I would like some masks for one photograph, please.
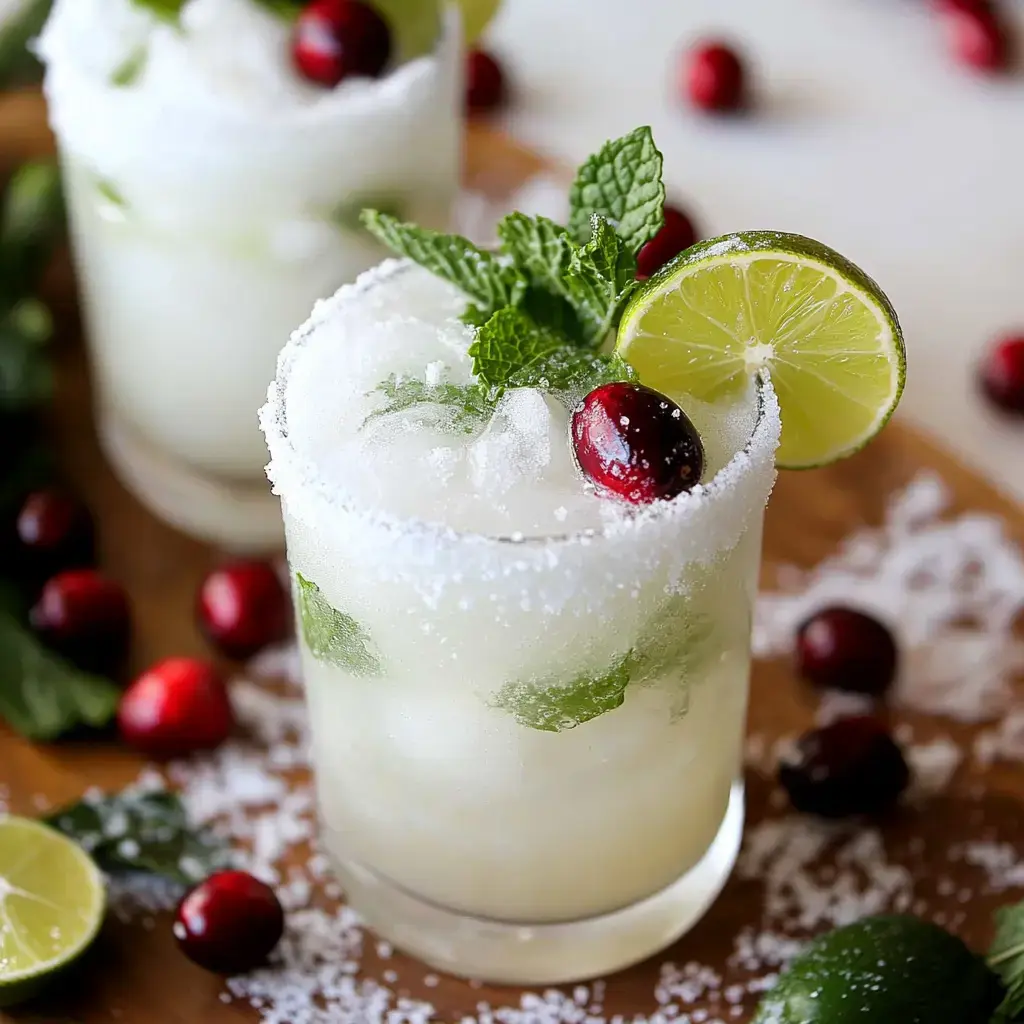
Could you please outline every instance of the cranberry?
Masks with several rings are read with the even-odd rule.
[[[469,112],[474,114],[492,111],[502,105],[506,96],[505,77],[500,65],[491,54],[483,50],[475,49],[468,52],[466,66],[466,105]]]
[[[896,645],[890,630],[875,618],[851,608],[835,606],[823,609],[804,622],[798,630],[796,644],[796,663],[799,674],[818,687],[842,690],[880,697],[890,688],[895,676],[898,658]]]
[[[643,385],[623,381],[600,386],[588,394],[572,413],[571,432],[576,459],[581,470],[601,490],[637,504],[672,498],[697,484],[703,471],[704,451],[699,434],[683,411],[667,397]]]
[[[1024,335],[1008,336],[997,342],[990,351],[981,369],[980,383],[984,393],[997,406],[1004,411],[1024,415]]]
[[[233,714],[226,686],[216,668],[208,662],[186,657],[172,657],[159,662],[137,678],[122,696],[117,716],[120,730],[125,741],[148,756],[161,759],[183,756],[197,751],[215,748],[227,738],[233,726]]]
[[[982,71],[995,71],[1004,67],[1008,59],[1008,41],[1005,28],[992,5],[974,0],[943,0],[940,10],[946,22],[952,54],[961,64]]]
[[[198,965],[212,971],[229,974],[245,972],[262,964],[281,939],[284,928],[284,911],[273,889],[246,872],[229,870],[213,874],[186,894],[178,906],[172,931],[182,952]]]
[[[309,80],[329,88],[352,76],[378,77],[384,71],[391,54],[391,32],[386,21],[373,7],[358,0],[311,0],[298,16],[293,37],[293,59],[298,70]]]
[[[705,111],[733,111],[742,105],[744,97],[744,67],[737,53],[727,45],[717,42],[708,42],[700,45],[685,55],[683,70],[683,85],[693,105]]]
[[[641,248],[637,256],[637,280],[645,280],[681,252],[693,245],[697,238],[695,229],[689,218],[678,208],[666,204],[664,211],[664,223],[656,235]]]
[[[197,603],[197,611],[200,627],[211,643],[227,656],[239,659],[249,658],[267,645],[284,640],[290,633],[291,609],[288,594],[273,566],[261,561],[239,561],[221,567],[208,574],[200,586]]]
[[[128,652],[131,629],[129,602],[123,586],[92,569],[79,569],[62,572],[47,581],[29,616],[31,625],[45,644],[86,671],[115,676],[123,668]]]
[[[15,559],[20,575],[35,584],[39,584],[61,570],[92,566],[95,561],[95,535],[92,519],[88,511],[80,501],[65,491],[55,488],[49,488],[30,493],[25,499],[17,516],[15,527],[17,553]]]
[[[910,773],[902,752],[882,722],[870,716],[841,718],[827,726],[807,732],[799,739],[793,758],[780,761],[778,778],[797,811],[829,818],[882,812],[896,802],[908,784]]]

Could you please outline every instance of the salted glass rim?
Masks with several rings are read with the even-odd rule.
[[[297,450],[287,431],[287,392],[290,375],[307,344],[330,315],[345,302],[352,290],[375,286],[395,272],[413,266],[410,260],[389,260],[370,271],[372,280],[345,285],[295,331],[279,354],[276,374],[268,388],[266,404],[260,410],[259,417],[271,458],[265,470],[276,494],[294,508],[297,494],[311,492],[323,506],[318,515],[328,515],[333,510],[398,533],[442,541],[525,547],[553,547],[610,538],[676,519],[683,520],[707,504],[727,501],[767,455],[773,459],[781,427],[778,399],[767,371],[755,374],[753,387],[757,408],[754,422],[745,442],[709,480],[669,500],[660,500],[637,509],[631,508],[620,517],[599,527],[568,532],[539,534],[495,533],[456,529],[441,522],[400,515],[359,503],[334,483],[323,476],[315,460]]]

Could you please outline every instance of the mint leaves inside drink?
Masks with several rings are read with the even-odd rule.
[[[303,637],[310,652],[316,659],[341,668],[354,676],[372,676],[381,674],[381,662],[369,634],[356,619],[334,608],[325,598],[317,585],[299,573],[295,573],[296,596]]]
[[[1024,1018],[1024,904],[1018,904],[1000,909],[996,915],[996,936],[986,958],[987,965],[1000,977],[1005,994],[993,1024],[1014,1021]]]
[[[101,869],[109,874],[140,872],[159,876],[182,885],[191,885],[215,871],[231,866],[231,854],[228,846],[209,830],[192,827],[180,798],[172,792],[128,789],[119,794],[87,796],[77,803],[56,812],[46,819],[48,824],[77,842],[91,855]]]
[[[600,383],[631,378],[631,370],[604,351],[627,302],[636,287],[636,253],[662,227],[664,199],[661,158],[648,127],[642,127],[607,145],[583,164],[570,193],[571,209],[568,228],[545,218],[512,213],[499,223],[500,252],[488,253],[462,237],[427,230],[371,209],[363,212],[363,225],[385,245],[459,288],[468,298],[464,319],[477,333],[470,349],[480,393],[471,396],[464,390],[431,391],[426,382],[393,380],[380,385],[389,402],[377,415],[429,402],[473,409],[473,417],[455,416],[456,429],[465,429],[480,410],[483,422],[507,388],[535,387],[574,398]]]

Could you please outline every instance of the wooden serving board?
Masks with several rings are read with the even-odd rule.
[[[171,530],[150,516],[117,482],[100,453],[92,427],[88,375],[77,324],[72,274],[65,257],[54,271],[49,289],[60,327],[58,392],[53,419],[64,467],[97,514],[105,570],[125,583],[133,599],[136,625],[135,662],[139,668],[171,653],[208,653],[193,624],[193,601],[198,580],[219,559],[216,552]],[[768,583],[781,563],[810,567],[834,551],[839,541],[857,527],[880,522],[887,497],[926,467],[939,472],[954,494],[953,512],[976,508],[1003,517],[1016,540],[1024,540],[1024,515],[968,469],[897,421],[864,453],[831,468],[781,476],[767,514],[764,575]],[[80,971],[43,1004],[0,1014],[0,1020],[140,1024],[222,1024],[258,1020],[258,1012],[241,1003],[222,1003],[223,982],[188,963],[175,949],[166,917],[150,929],[111,920]],[[890,861],[907,866],[926,893],[940,874],[966,886],[968,869],[945,863],[944,853],[955,839],[991,835],[1018,846],[1024,843],[1024,768],[999,765],[983,772],[967,762],[941,797],[897,815],[883,827]],[[78,798],[89,785],[118,789],[135,778],[143,764],[115,742],[33,745],[0,728],[0,781],[12,813],[37,814],[41,795],[53,806]],[[603,1014],[649,1015],[658,1008],[653,993],[662,961],[698,961],[722,972],[726,984],[745,975],[727,964],[737,933],[763,923],[763,901],[758,882],[734,879],[706,918],[671,951],[607,981]],[[754,673],[750,729],[771,738],[798,732],[812,722],[813,708],[784,663],[757,663]],[[500,196],[545,167],[541,159],[482,126],[469,129],[466,178],[475,189]],[[388,987],[434,1004],[439,1021],[458,1021],[484,1000],[495,1006],[518,1006],[519,992],[475,987],[447,977],[426,988],[426,969],[396,954],[385,966],[398,976]],[[52,150],[39,96],[28,92],[0,100],[0,161],[6,164]],[[931,892],[930,909],[956,911],[962,919],[958,932],[979,948],[990,939],[990,912],[1000,897],[982,894],[966,902]],[[770,778],[752,770],[748,774],[748,816],[753,824],[773,813]],[[757,997],[747,995],[735,1012],[719,998],[693,1002],[688,1011],[707,1010],[698,1020],[748,1020]],[[941,732],[969,744],[969,727],[921,716],[905,716],[920,740]],[[363,968],[368,977],[380,978],[384,969],[369,945]]]

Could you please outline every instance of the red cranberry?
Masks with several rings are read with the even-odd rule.
[[[835,606],[820,610],[799,627],[796,644],[796,663],[799,674],[818,687],[841,690],[880,697],[890,688],[895,677],[898,657],[896,644],[888,628],[873,617],[850,608]]]
[[[270,644],[281,641],[290,634],[291,610],[288,594],[277,573],[269,563],[258,561],[239,561],[218,568],[206,576],[199,588],[197,610],[200,627],[211,643],[227,656],[239,659],[248,658]]]
[[[910,772],[902,752],[882,722],[870,716],[842,718],[827,726],[807,732],[799,739],[793,758],[781,760],[778,771],[779,780],[797,811],[829,818],[878,813],[887,809],[897,801],[909,782]]]
[[[222,871],[209,877],[186,894],[179,905],[172,930],[182,952],[195,963],[211,971],[228,974],[242,973],[262,964],[281,939],[284,929],[284,911],[272,888],[244,871]]]
[[[739,57],[733,49],[722,43],[710,42],[699,45],[686,55],[683,68],[683,85],[693,105],[704,111],[731,111],[741,106],[744,98],[744,67]]]
[[[676,207],[666,205],[664,209],[664,223],[656,235],[641,248],[637,256],[637,280],[645,280],[681,252],[694,244],[697,239],[695,228],[689,218]]]
[[[961,64],[982,71],[994,71],[1004,68],[1008,59],[1008,40],[1005,28],[991,4],[968,0],[943,0],[940,10],[946,22],[952,54]]]
[[[61,570],[92,566],[95,561],[95,537],[92,519],[86,507],[76,498],[64,491],[56,488],[49,488],[30,493],[25,499],[18,514],[15,525],[17,554],[15,559],[20,575],[38,585]]]
[[[93,569],[66,570],[46,582],[37,602],[30,612],[30,623],[44,643],[86,671],[115,676],[123,668],[128,652],[131,629],[129,602],[124,587]]]
[[[293,59],[298,70],[311,81],[330,89],[351,76],[378,77],[384,71],[391,54],[391,32],[386,21],[373,7],[358,0],[311,0],[299,14],[293,35]]]
[[[634,504],[644,504],[659,499],[670,499],[698,484],[703,471],[704,451],[698,432],[683,411],[667,397],[643,385],[623,381],[601,386],[589,393],[573,412],[571,426],[573,445],[579,467],[600,491],[619,496]]]
[[[145,754],[158,759],[180,757],[197,751],[215,748],[227,738],[233,726],[233,714],[226,686],[213,664],[193,658],[172,657],[158,663],[138,677],[128,688],[122,697],[118,711],[118,725],[125,741]]]
[[[981,369],[980,382],[984,393],[996,406],[1005,411],[1024,415],[1024,335],[1005,337],[992,347]]]
[[[466,66],[466,105],[469,112],[475,114],[489,112],[501,106],[506,96],[505,77],[500,65],[491,54],[483,50],[475,49],[468,52]]]

